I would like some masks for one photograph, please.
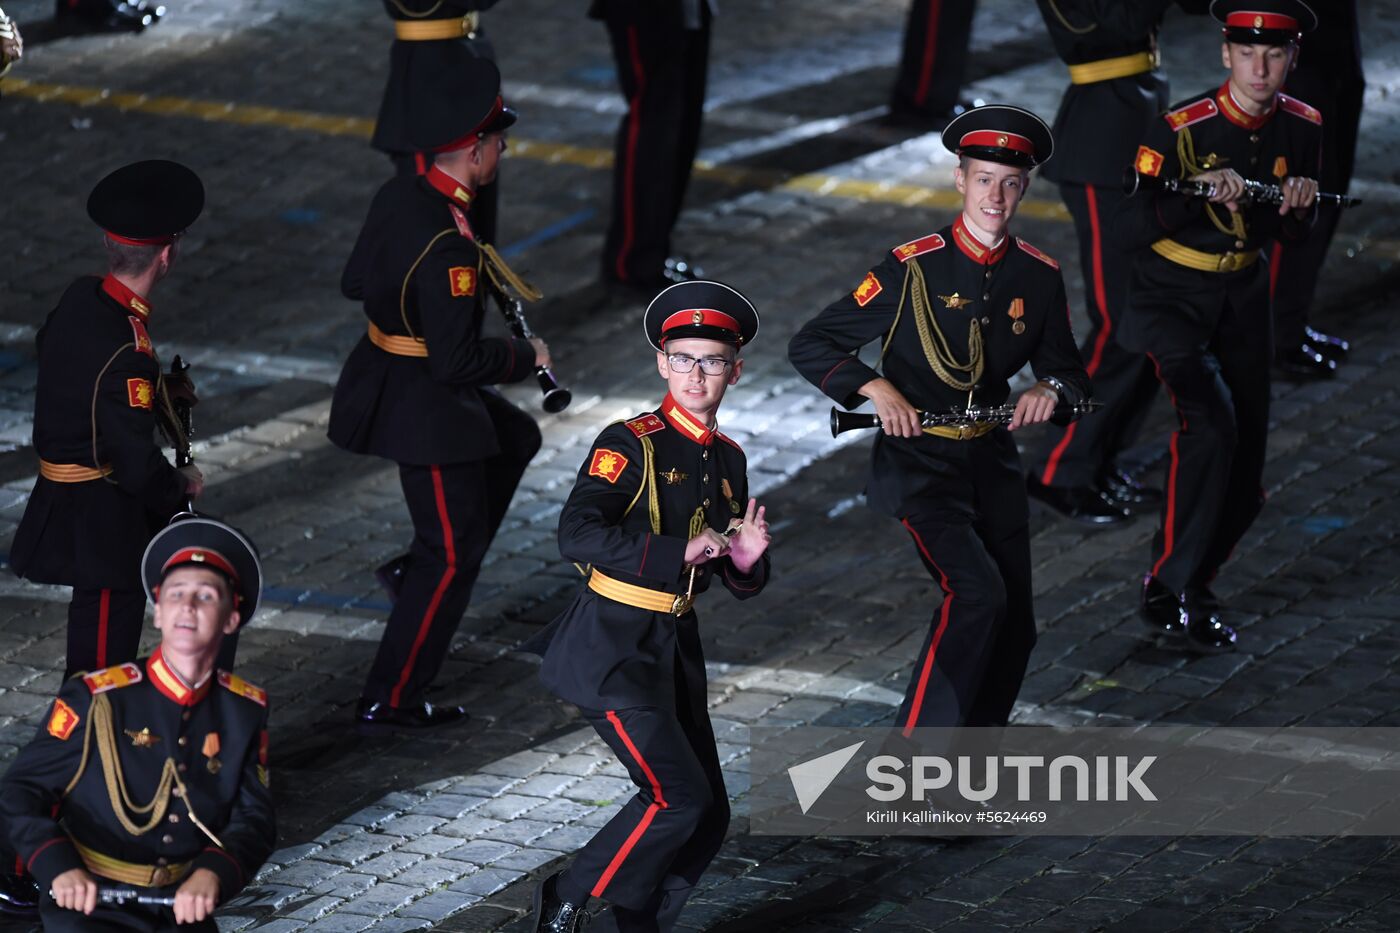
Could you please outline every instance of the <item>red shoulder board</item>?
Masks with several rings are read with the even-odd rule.
[[[1323,121],[1322,114],[1315,108],[1297,99],[1284,94],[1279,93],[1279,108],[1286,112],[1302,118],[1320,126]]]
[[[221,686],[238,695],[253,701],[263,706],[267,706],[267,696],[266,691],[226,671],[220,670],[217,676],[218,681]]]
[[[652,412],[635,419],[625,422],[627,428],[638,438],[654,433],[665,428],[665,421]]]
[[[152,344],[147,331],[140,319],[134,315],[130,315],[129,320],[133,333],[134,349],[138,352],[154,357],[155,356]]]
[[[123,664],[111,667],[84,675],[83,680],[92,694],[95,695],[143,681],[144,676],[140,667],[131,661]]]
[[[1207,97],[1165,114],[1165,119],[1173,131],[1179,131],[1184,128],[1216,115],[1219,111],[1216,103],[1212,98]]]
[[[717,431],[713,434],[742,453],[742,447],[735,441],[729,437]]]
[[[1023,251],[1036,258],[1057,270],[1060,268],[1058,261],[1054,259],[1018,237],[1016,241],[1018,245]]]
[[[893,254],[902,263],[915,256],[928,252],[935,251],[944,247],[945,242],[942,236],[938,234],[934,234],[914,240],[892,249]]]

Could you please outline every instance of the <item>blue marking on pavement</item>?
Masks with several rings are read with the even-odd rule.
[[[1343,529],[1351,525],[1351,520],[1347,517],[1335,515],[1317,515],[1297,518],[1295,520],[1301,527],[1304,532],[1311,535],[1326,535]]]
[[[7,372],[18,368],[30,361],[29,357],[23,354],[6,350],[0,350],[0,371]]]
[[[587,208],[545,227],[526,237],[501,248],[499,252],[504,258],[512,258],[534,247],[554,239],[590,220],[596,215],[596,209]]]
[[[318,223],[322,216],[321,211],[311,208],[291,208],[278,215],[280,220],[293,225],[308,226]]]
[[[569,78],[576,79],[579,83],[599,87],[617,87],[617,72],[613,66],[601,65],[587,66],[571,69],[567,74]]]

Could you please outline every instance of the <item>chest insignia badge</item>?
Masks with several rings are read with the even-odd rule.
[[[665,481],[667,485],[678,485],[688,478],[689,474],[680,471],[675,468],[673,468],[668,471],[657,474]]]
[[[153,747],[161,740],[160,737],[150,732],[149,727],[144,727],[139,731],[130,729],[124,730],[125,734],[130,738],[134,747],[141,748],[148,748]]]
[[[951,309],[961,309],[972,303],[973,299],[961,297],[956,291],[952,296],[945,296],[941,295],[937,296],[940,300],[944,302],[946,308]]]
[[[1023,299],[1018,297],[1013,300],[1008,311],[1008,315],[1012,320],[1012,332],[1016,335],[1020,335],[1024,333],[1026,329],[1025,322],[1021,319],[1025,316]]]

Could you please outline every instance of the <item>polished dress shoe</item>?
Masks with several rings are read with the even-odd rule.
[[[57,0],[55,18],[60,21],[67,20],[78,20],[90,28],[114,32],[139,32],[159,21],[166,14],[165,6],[152,6],[144,0]]]
[[[1128,472],[1118,468],[1110,468],[1099,477],[1098,489],[1114,502],[1133,512],[1158,510],[1163,502],[1162,490],[1144,485]]]
[[[1181,597],[1149,574],[1144,579],[1140,601],[1140,615],[1146,625],[1154,634],[1174,638],[1179,638],[1186,633],[1186,614]]]
[[[396,602],[400,594],[406,576],[409,556],[405,554],[391,559],[376,569],[374,575],[376,580],[387,594],[391,602]]]
[[[1349,342],[1345,339],[1326,334],[1309,327],[1305,327],[1305,342],[1323,356],[1340,363],[1346,360],[1349,354]]]
[[[1310,344],[1304,342],[1296,349],[1279,351],[1275,357],[1275,369],[1281,377],[1291,380],[1312,380],[1329,379],[1334,376],[1337,368],[1337,360],[1325,356]]]
[[[0,915],[10,916],[23,919],[38,920],[38,910],[40,899],[40,892],[38,884],[32,876],[10,873],[0,873]]]
[[[1104,525],[1120,523],[1129,519],[1130,515],[1123,506],[1111,500],[1103,493],[1092,487],[1058,487],[1045,485],[1033,476],[1027,476],[1027,491],[1030,496],[1063,516],[1089,525]]]
[[[672,284],[703,279],[704,275],[703,270],[687,260],[679,257],[670,257],[665,260],[662,275]]]
[[[534,894],[535,928],[536,933],[578,933],[587,928],[588,918],[582,905],[575,905],[562,900],[557,894],[556,887],[560,873],[555,873],[540,882]]]
[[[1185,608],[1186,628],[1186,647],[1194,652],[1202,654],[1222,654],[1236,650],[1237,634],[1235,630],[1221,621],[1216,612],[1199,605],[1193,605],[1188,601]]]
[[[355,717],[358,730],[363,734],[372,734],[403,729],[421,729],[449,725],[464,721],[470,717],[463,707],[451,706],[438,707],[425,700],[412,705],[394,707],[386,702],[375,701],[362,697],[357,706]]]

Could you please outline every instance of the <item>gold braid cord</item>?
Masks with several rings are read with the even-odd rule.
[[[78,769],[64,790],[63,797],[67,797],[77,785],[89,762],[94,730],[105,783],[112,811],[121,826],[131,835],[138,836],[147,833],[163,821],[173,792],[183,801],[190,819],[216,846],[223,848],[221,841],[196,815],[190,802],[188,790],[179,776],[174,759],[166,759],[156,791],[148,803],[139,806],[131,800],[120,761],[110,702],[105,695],[99,694],[93,697],[84,736],[83,749]],[[144,825],[136,824],[133,815],[150,814]]]
[[[1079,35],[1084,35],[1092,32],[1098,28],[1098,23],[1092,23],[1085,27],[1076,27],[1069,22],[1064,16],[1055,0],[1047,0],[1050,7],[1056,18],[1065,29],[1074,34]]]
[[[653,534],[660,534],[661,519],[658,493],[655,481],[654,447],[650,438],[644,436],[639,438],[643,451],[643,480],[637,492],[623,513],[621,518],[625,519],[640,500],[645,492],[648,499],[648,511],[651,530]],[[590,569],[575,562],[574,566],[584,577],[588,576]]]
[[[968,338],[968,360],[966,364],[959,362],[938,324],[930,302],[922,270],[916,260],[910,260],[906,277],[906,286],[909,293],[919,338],[930,367],[943,383],[959,391],[972,391],[981,378],[985,364],[980,323],[975,317],[970,320]],[[966,379],[959,379],[954,372],[968,374]]]
[[[1177,151],[1183,172],[1182,179],[1188,178],[1216,168],[1213,164],[1203,165],[1197,162],[1193,138],[1189,127],[1184,127],[1178,132]],[[1218,205],[1206,203],[1206,213],[1212,224],[1222,233],[1235,239],[1244,240],[1248,235],[1242,214],[1226,212],[1229,217],[1229,225],[1222,221],[1219,213],[1221,209]]]
[[[408,9],[400,0],[390,0],[393,4],[403,15],[413,18],[422,18],[430,16],[438,11],[442,5],[442,0],[439,0],[426,10],[421,12]]]
[[[502,292],[508,294],[512,291],[524,301],[533,302],[540,300],[542,293],[512,270],[492,245],[485,243],[478,243],[485,260],[485,270],[497,288]]]

